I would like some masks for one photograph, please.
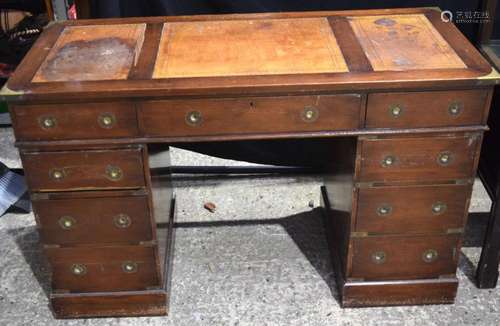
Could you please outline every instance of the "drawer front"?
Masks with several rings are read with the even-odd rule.
[[[127,103],[93,103],[71,104],[31,105],[24,105],[14,106],[12,111],[14,115],[13,119],[16,138],[19,140],[52,140],[75,139],[110,138],[134,136],[138,134],[138,127],[135,107],[133,103]]]
[[[151,287],[160,287],[161,279],[158,274],[157,263],[157,248],[145,246],[113,246],[115,247],[69,248],[45,248],[46,253],[52,268],[52,285],[54,290],[77,292],[144,290]]]
[[[388,236],[384,237],[378,236],[352,239],[352,268],[350,277],[368,280],[436,278],[442,275],[455,274],[459,252],[459,235],[448,235],[446,236],[422,236],[406,237]]]
[[[449,126],[472,125],[482,124],[483,122],[489,90],[459,90],[460,91],[424,92],[394,93],[377,93],[368,95],[368,101],[366,119],[366,128],[408,128]]]
[[[438,232],[445,232],[450,229],[455,229],[463,227],[472,185],[439,185],[435,186],[377,187],[359,189],[358,206],[355,228],[357,232],[380,233],[401,233],[410,232],[415,233]]]
[[[234,99],[171,100],[143,102],[140,106],[139,114],[141,127],[145,136],[190,136],[236,134],[299,132],[357,129],[360,125],[360,111],[361,97],[357,94],[350,95],[333,95],[278,97]]]
[[[379,181],[383,182],[396,181],[428,181],[462,179],[474,177],[474,160],[481,137],[479,133],[471,136],[443,137],[401,138],[367,139],[360,140],[361,150],[361,164],[358,178],[362,181]]]
[[[145,186],[145,182],[141,149],[128,149],[126,150],[91,151],[45,152],[26,152],[20,154],[26,174],[27,182],[32,191],[92,190],[99,189],[138,188]]]
[[[84,198],[60,199],[34,200],[33,205],[38,224],[42,243],[47,244],[69,245],[119,243],[151,241],[153,237],[148,200],[148,196],[131,196],[125,197],[120,196],[116,197]]]

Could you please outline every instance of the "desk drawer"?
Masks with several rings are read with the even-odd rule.
[[[45,244],[71,245],[88,244],[125,243],[134,243],[153,240],[150,212],[147,195],[131,196],[123,196],[114,192],[110,194],[102,194],[98,197],[88,198],[54,199],[33,199],[34,212],[38,222],[41,242]]]
[[[127,137],[138,135],[137,119],[135,107],[133,103],[120,102],[118,103],[90,103],[68,104],[26,105],[13,106],[14,119],[13,120],[17,140],[52,140],[106,138]]]
[[[145,187],[145,181],[142,158],[142,153],[140,149],[127,149],[125,150],[107,150],[52,152],[27,152],[21,153],[23,165],[26,172],[27,182],[31,191],[91,190],[104,189],[136,188]]]
[[[458,91],[420,92],[396,93],[381,93],[369,94],[368,99],[366,121],[366,128],[407,128],[474,125],[484,124],[483,123],[489,90],[456,90]]]
[[[361,161],[359,175],[359,180],[368,182],[413,181],[424,181],[449,180],[470,178],[474,176],[474,162],[477,149],[481,139],[481,134],[473,134],[454,137],[439,136],[415,138],[385,138],[371,139],[367,138],[360,140],[361,152]]]
[[[287,97],[259,97],[253,98],[178,100],[151,101],[140,104],[139,116],[141,125],[146,136],[193,136],[235,134],[268,133],[302,132],[355,129],[360,128],[360,111],[361,97],[357,94],[343,95],[295,96]]]
[[[468,200],[470,196],[472,185],[466,185],[452,185],[375,187],[359,189],[357,215],[355,228],[357,232],[380,233],[404,233],[408,232],[417,233],[438,232],[445,233],[450,229],[463,228]]]
[[[352,262],[351,278],[361,278],[367,280],[436,278],[442,275],[455,274],[459,252],[459,235],[447,235],[445,236],[426,236],[400,237],[394,236],[357,238],[353,239]]]
[[[110,247],[74,248],[46,248],[45,251],[52,268],[52,285],[54,290],[59,290],[75,292],[117,291],[142,290],[152,287],[159,287],[161,283],[161,278],[158,273],[157,256],[157,248],[153,246],[108,246]]]

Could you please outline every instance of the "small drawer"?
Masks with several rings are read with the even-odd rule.
[[[430,181],[464,179],[474,177],[474,164],[476,152],[481,139],[481,133],[470,135],[464,135],[453,137],[443,136],[408,138],[399,137],[391,138],[363,138],[357,143],[361,148],[361,159],[358,180],[366,182],[417,181]]]
[[[137,136],[138,132],[137,120],[135,107],[134,103],[119,102],[117,103],[97,103],[63,104],[19,105],[13,106],[13,123],[17,140],[54,140],[111,138]]]
[[[411,128],[448,126],[475,125],[484,124],[484,117],[489,91],[483,89],[479,90],[467,90],[399,93],[375,93],[368,96],[367,112],[365,124],[367,128]]]
[[[154,240],[148,199],[147,195],[124,196],[114,192],[101,192],[99,197],[54,199],[38,199],[39,195],[34,195],[32,201],[42,243],[62,245],[135,243]]]
[[[156,246],[111,246],[107,247],[92,247],[60,248],[46,247],[45,251],[52,269],[52,286],[55,291],[86,292],[143,290],[155,287],[159,287],[162,282],[159,273],[159,264]]]
[[[459,252],[459,234],[442,236],[416,236],[412,237],[394,236],[372,236],[352,239],[352,267],[349,278],[369,280],[386,280],[409,279],[436,278],[443,275],[455,274]]]
[[[356,232],[379,233],[419,233],[436,232],[445,233],[452,229],[463,228],[472,185],[434,185],[432,186],[396,186],[359,188],[358,205],[355,227]]]
[[[119,189],[141,188],[145,186],[145,179],[144,175],[141,149],[79,151],[47,152],[21,152],[22,163],[26,173],[27,182],[31,191],[53,191],[76,190]]]
[[[191,136],[237,134],[303,132],[356,129],[360,127],[360,114],[361,96],[357,93],[347,95],[332,95],[247,98],[219,99],[179,100],[149,101],[140,104],[139,114],[141,127],[145,136]]]

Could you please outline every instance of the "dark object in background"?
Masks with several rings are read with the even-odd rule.
[[[17,170],[17,171],[11,170],[0,161],[0,217],[7,211],[12,209],[24,212],[29,212],[31,209],[31,205],[28,196],[27,188],[22,171]]]

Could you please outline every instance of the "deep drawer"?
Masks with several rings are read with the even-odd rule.
[[[400,236],[377,236],[352,239],[352,269],[349,277],[368,280],[437,278],[442,275],[455,274],[459,252],[459,235],[453,235],[404,237]]]
[[[438,232],[446,233],[451,229],[463,228],[472,186],[468,184],[465,185],[406,186],[374,187],[359,189],[357,214],[355,228],[356,232],[381,233],[404,233],[408,232],[415,233]]]
[[[54,290],[77,292],[115,291],[142,290],[153,287],[159,287],[161,283],[161,277],[159,273],[157,248],[153,246],[111,246],[107,247],[46,248],[45,252],[52,267],[52,285]]]
[[[368,97],[366,120],[365,124],[367,128],[407,128],[474,125],[483,124],[489,91],[487,90],[456,90],[452,91],[411,92],[405,93],[380,93],[370,94]]]
[[[141,149],[79,151],[49,152],[27,152],[21,153],[22,162],[26,173],[27,181],[31,191],[89,190],[131,188],[145,187],[145,179],[144,175]]]
[[[116,103],[99,103],[22,105],[13,106],[13,123],[17,140],[48,140],[81,139],[111,138],[136,136],[138,132],[137,120],[135,107],[133,103],[121,102]]]
[[[358,180],[367,182],[376,181],[386,182],[393,181],[426,181],[448,180],[470,178],[474,176],[474,163],[476,154],[481,138],[481,133],[471,135],[462,135],[454,137],[442,136],[407,138],[398,137],[392,138],[378,138],[372,139],[366,138],[359,141],[357,146],[361,146],[361,160]]]
[[[284,97],[267,97],[223,99],[175,100],[152,101],[141,103],[139,111],[140,123],[143,133],[147,136],[189,136],[239,134],[265,133],[304,132],[355,129],[360,128],[360,112],[361,96],[357,94],[341,95],[296,96]]]
[[[153,240],[153,232],[147,195],[126,196],[116,193],[101,192],[96,196],[87,198],[45,199],[38,199],[39,196],[34,196],[33,206],[38,225],[42,244],[72,245],[91,244],[134,243]]]

